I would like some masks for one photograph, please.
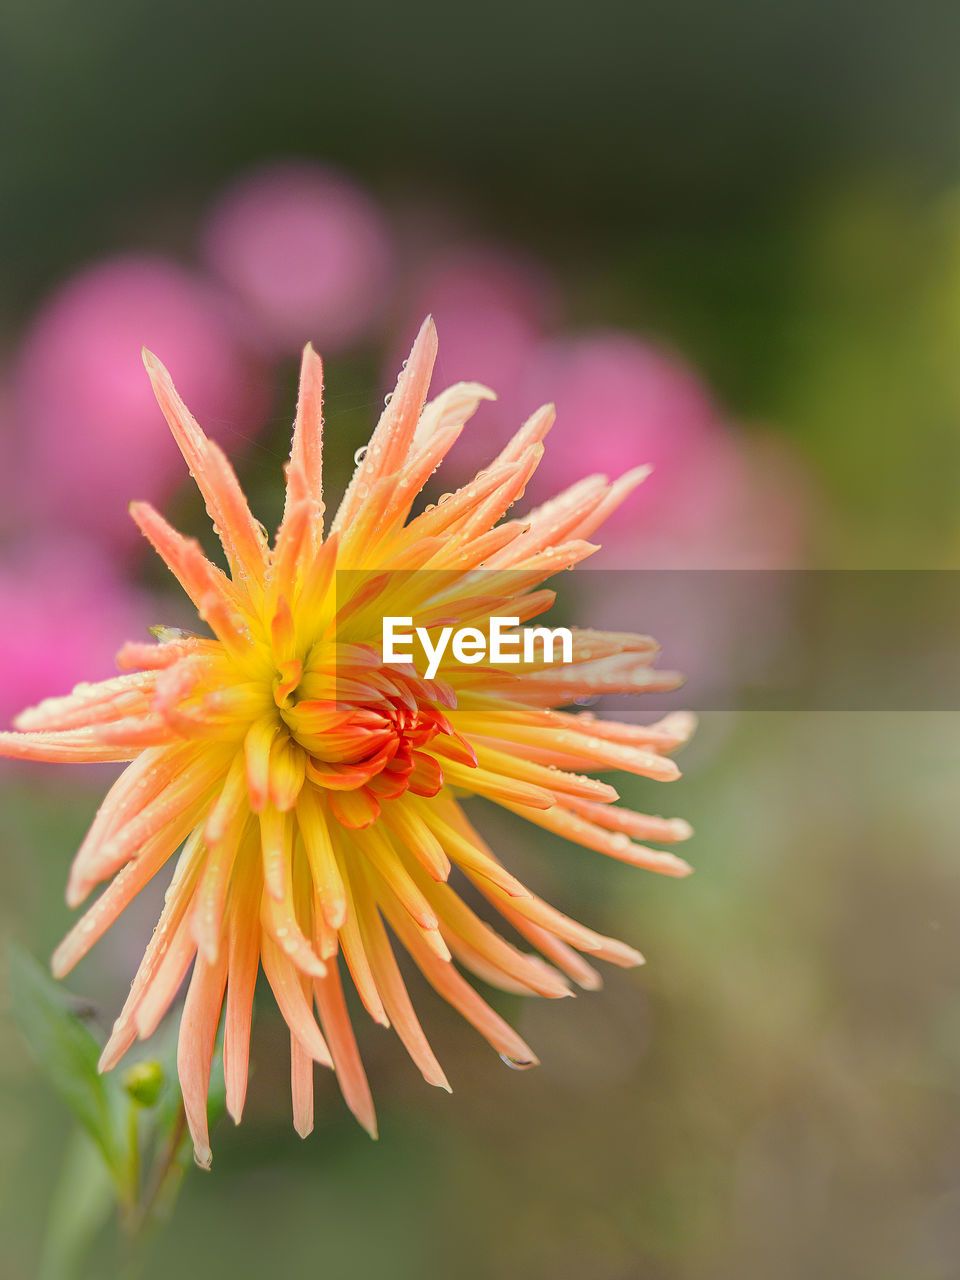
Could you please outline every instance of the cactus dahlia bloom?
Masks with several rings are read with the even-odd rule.
[[[0,754],[36,761],[130,761],[97,814],[69,873],[68,902],[76,906],[103,880],[110,883],[54,953],[54,973],[68,974],[142,888],[180,851],[157,926],[101,1059],[101,1070],[114,1066],[138,1037],[151,1036],[193,965],[179,1030],[178,1069],[197,1161],[210,1163],[205,1102],[220,1014],[228,1110],[238,1122],[245,1102],[254,987],[261,966],[290,1030],[294,1124],[302,1136],[312,1129],[314,1062],[334,1068],[349,1108],[373,1135],[376,1118],[341,987],[340,954],[363,1005],[374,1021],[394,1028],[428,1083],[449,1087],[414,1012],[393,952],[397,942],[432,984],[513,1065],[535,1064],[535,1054],[464,978],[462,969],[508,991],[559,997],[601,981],[583,954],[629,967],[643,961],[636,950],[592,931],[545,903],[512,875],[468,821],[459,797],[475,794],[600,853],[674,876],[690,871],[683,860],[636,841],[677,842],[691,833],[686,823],[618,809],[614,788],[579,771],[619,769],[662,781],[679,775],[669,756],[693,728],[685,714],[642,728],[554,709],[599,691],[674,688],[677,677],[650,668],[657,646],[644,636],[575,631],[571,664],[467,665],[446,658],[434,680],[409,665],[383,662],[381,615],[415,615],[426,627],[494,615],[531,620],[554,600],[539,583],[594,551],[587,538],[644,476],[636,469],[612,484],[593,475],[521,520],[502,521],[540,460],[553,408],[537,411],[487,470],[411,520],[411,504],[489,390],[461,383],[425,403],[437,344],[431,320],[426,321],[326,536],[321,471],[321,362],[308,345],[304,353],[282,523],[271,547],[226,459],[192,419],[158,360],[144,354],[157,399],[202,494],[227,558],[226,574],[145,503],[133,503],[131,515],[193,601],[211,637],[157,629],[157,643],[129,643],[118,654],[121,675],[25,711],[13,732],[0,734]],[[465,902],[450,878],[454,868],[534,951],[507,940]]]

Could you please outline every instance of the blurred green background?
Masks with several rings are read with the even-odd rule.
[[[560,283],[570,327],[622,326],[678,348],[709,382],[730,419],[791,445],[816,491],[805,562],[833,567],[956,567],[960,545],[960,85],[956,73],[960,10],[953,4],[773,3],[394,5],[85,4],[40,0],[0,14],[0,326],[8,359],[39,301],[78,265],[125,249],[189,255],[199,213],[227,182],[259,162],[293,155],[336,165],[373,194],[400,227],[445,222],[538,256]],[[356,1020],[381,1119],[376,1146],[352,1122],[326,1074],[318,1078],[318,1130],[302,1144],[289,1127],[286,1032],[268,1000],[261,1001],[249,1113],[240,1129],[218,1126],[213,1173],[190,1175],[170,1225],[151,1245],[146,1274],[255,1276],[282,1265],[335,1276],[588,1277],[592,1280],[949,1279],[960,1274],[960,880],[956,851],[960,741],[955,714],[799,714],[707,717],[668,799],[636,779],[622,788],[628,803],[687,816],[696,828],[691,881],[663,882],[477,812],[526,879],[565,910],[644,949],[646,970],[607,973],[604,991],[569,1002],[497,1001],[542,1057],[539,1070],[513,1074],[432,993],[413,984],[425,1025],[455,1088],[452,1098],[425,1088],[390,1036]],[[70,924],[61,893],[69,860],[96,808],[100,781],[4,768],[0,781],[3,932],[44,957]],[[70,1125],[6,1016],[0,1041],[0,1278],[35,1276],[49,1203]],[[382,353],[395,346],[398,315],[376,341],[331,361],[328,430],[338,480],[376,413]],[[112,1020],[151,926],[156,894],[68,982]],[[292,397],[291,368],[283,366],[269,418],[273,435],[243,463],[243,476],[269,515]],[[89,1275],[112,1273],[106,1240]],[[198,507],[182,495],[174,510],[196,524]]]

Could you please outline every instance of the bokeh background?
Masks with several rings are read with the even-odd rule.
[[[476,377],[499,390],[450,459],[461,476],[544,398],[560,410],[535,496],[585,473],[653,461],[657,471],[604,541],[606,568],[956,568],[960,557],[960,84],[955,73],[960,9],[931,2],[867,5],[851,0],[448,5],[206,4],[38,0],[0,13],[0,715],[111,671],[113,650],[149,623],[183,621],[183,608],[128,526],[126,499],[149,497],[194,533],[203,523],[138,363],[142,342],[163,357],[201,421],[228,447],[265,523],[276,523],[299,345],[310,337],[326,357],[330,487],[343,485],[424,312],[434,310],[441,332],[438,383]],[[592,1280],[949,1279],[960,1274],[960,880],[957,851],[960,734],[955,713],[709,713],[671,791],[630,781],[627,801],[691,818],[696,876],[679,884],[610,864],[487,812],[474,815],[534,886],[589,922],[641,945],[650,963],[571,1003],[496,999],[542,1056],[538,1071],[512,1073],[428,991],[416,988],[425,1023],[456,1090],[451,1098],[425,1088],[388,1034],[360,1024],[382,1125],[376,1146],[352,1123],[327,1076],[318,1079],[318,1130],[302,1144],[289,1128],[286,1035],[263,1000],[248,1117],[216,1132],[214,1173],[190,1176],[170,1224],[151,1244],[146,1274],[259,1276],[279,1265],[336,1276],[588,1277]],[[104,772],[2,767],[2,933],[45,957],[70,921],[61,895],[67,864],[105,786]],[[69,1125],[5,1013],[0,1028],[0,1278],[34,1277]],[[110,1023],[150,930],[156,895],[114,929],[68,984]],[[563,584],[571,600],[591,601],[588,569]],[[112,1255],[105,1239],[89,1274],[109,1275]],[[700,642],[717,620],[692,614],[689,627]]]

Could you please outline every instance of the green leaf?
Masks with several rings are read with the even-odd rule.
[[[44,968],[22,948],[14,944],[8,950],[8,977],[12,999],[13,1015],[53,1088],[99,1148],[109,1169],[119,1183],[125,1175],[125,1147],[120,1120],[122,1100],[112,1079],[109,1084],[96,1070],[101,1048],[92,1034],[72,1009],[72,997],[49,976]]]
[[[115,1202],[114,1185],[98,1150],[83,1131],[75,1130],[66,1151],[59,1181],[51,1204],[45,1232],[38,1280],[78,1280],[89,1274],[84,1265],[92,1244],[109,1217]]]

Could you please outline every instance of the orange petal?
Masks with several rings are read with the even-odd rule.
[[[227,964],[225,955],[215,964],[211,965],[202,957],[198,957],[180,1021],[177,1061],[184,1107],[193,1142],[196,1163],[203,1168],[209,1168],[212,1158],[209,1142],[207,1115],[207,1098],[212,1057],[226,982]]]

